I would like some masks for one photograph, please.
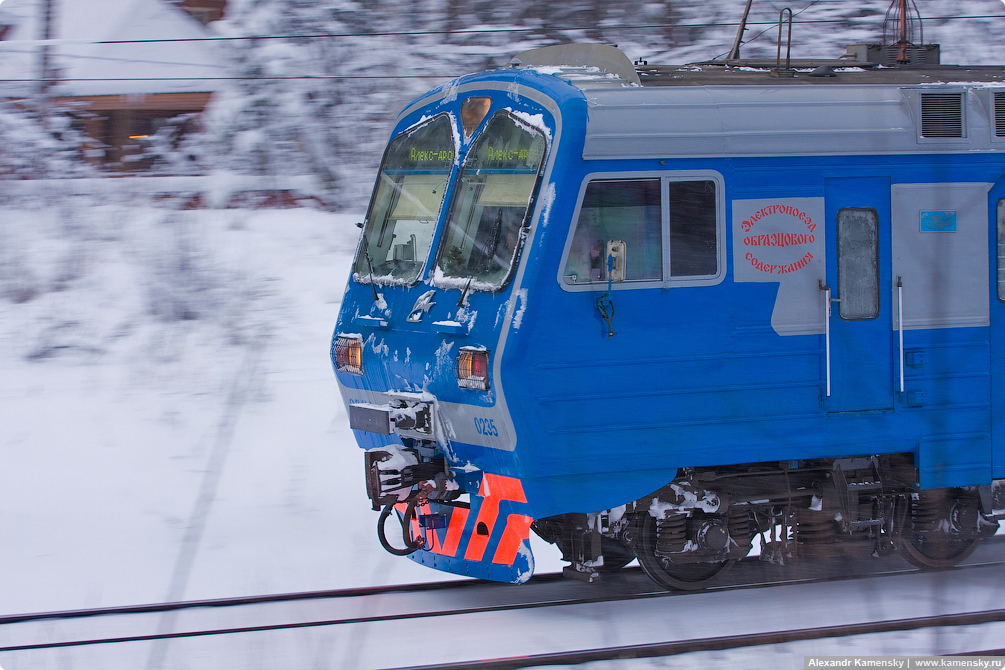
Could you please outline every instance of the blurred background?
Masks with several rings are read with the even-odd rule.
[[[327,210],[359,209],[365,202],[391,121],[408,100],[461,74],[504,65],[518,51],[552,44],[582,41],[616,44],[632,59],[658,63],[684,63],[724,56],[732,44],[745,1],[568,0],[551,4],[510,0],[92,0],[3,0],[0,5],[1,176],[16,179],[141,175],[164,176],[232,174],[273,178],[270,182],[242,179],[245,192],[249,185],[318,197]],[[752,4],[743,56],[775,56],[778,10],[790,5],[794,12],[793,56],[838,57],[850,42],[880,42],[889,0],[804,0],[785,2],[758,0]],[[997,17],[1004,13],[1001,0],[917,0],[926,42],[941,42],[943,63],[986,64],[998,63],[1004,38]]]
[[[660,65],[721,57],[731,48],[743,0],[566,0],[552,3],[494,0],[4,0],[0,4],[0,614],[447,579],[444,575],[386,555],[374,538],[375,517],[364,492],[361,454],[351,436],[327,356],[331,336],[375,173],[394,118],[410,99],[468,72],[501,66],[522,49],[578,41],[616,44],[632,59]],[[778,10],[793,8],[793,57],[838,57],[850,42],[880,42],[889,0],[754,1],[742,55],[775,57]],[[991,64],[1005,62],[1002,0],[915,0],[924,20],[924,42],[942,44],[942,63]],[[538,570],[560,569],[556,551],[538,543]]]

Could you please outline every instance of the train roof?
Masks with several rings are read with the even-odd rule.
[[[649,87],[664,86],[756,85],[783,86],[873,85],[914,86],[931,84],[967,83],[988,84],[999,83],[1005,87],[1005,66],[989,66],[934,65],[906,68],[879,66],[874,63],[843,60],[792,60],[789,73],[777,74],[776,61],[770,61],[734,61],[732,65],[707,63],[681,65],[641,66],[637,68],[641,86]]]
[[[911,86],[947,84],[1005,85],[1005,66],[942,65],[940,61],[938,44],[910,45],[909,52],[914,60],[904,65],[897,64],[893,46],[868,44],[849,45],[846,53],[839,58],[821,59],[747,59],[717,60],[675,65],[650,65],[641,61],[634,63],[614,46],[598,44],[568,44],[529,50],[516,55],[510,62],[510,66],[528,65],[564,79],[584,90],[603,88],[682,86],[777,86],[874,85]]]
[[[938,45],[913,47],[934,60],[903,67],[887,66],[866,57],[890,50],[878,45],[853,45],[842,59],[789,61],[741,60],[674,65],[634,64],[614,47],[603,45],[563,45],[518,53],[510,65],[559,77],[582,91],[588,107],[584,159],[767,156],[997,152],[1005,151],[1005,66],[958,66],[938,64]]]

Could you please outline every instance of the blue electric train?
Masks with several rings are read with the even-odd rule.
[[[835,61],[730,61],[682,66],[635,65],[613,46],[568,45],[523,52],[503,68],[462,77],[419,98],[400,114],[383,158],[334,335],[330,355],[356,439],[365,452],[367,491],[379,516],[378,537],[387,550],[440,570],[497,581],[524,582],[533,573],[530,530],[561,547],[570,574],[588,580],[637,558],[648,575],[667,588],[699,589],[748,551],[760,533],[762,558],[773,560],[895,550],[920,567],[947,567],[967,556],[1005,512],[1005,345],[1005,68],[939,66],[935,44],[901,50],[857,44]]]

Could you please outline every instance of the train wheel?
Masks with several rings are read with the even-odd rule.
[[[980,538],[965,540],[953,537],[948,533],[938,533],[934,539],[930,534],[922,537],[912,531],[904,530],[898,538],[897,547],[900,554],[909,562],[917,567],[925,569],[946,569],[954,566],[969,556],[982,543]]]
[[[640,525],[637,556],[642,569],[649,578],[662,586],[671,589],[691,591],[704,589],[712,583],[736,562],[733,560],[728,560],[700,563],[675,563],[665,557],[656,555],[657,531],[656,521],[650,514],[643,514]]]
[[[951,490],[925,491],[909,500],[902,508],[900,528],[895,541],[898,551],[908,562],[922,569],[946,569],[952,567],[969,556],[980,544],[982,539],[977,533],[980,513],[976,501],[964,496],[953,496]]]

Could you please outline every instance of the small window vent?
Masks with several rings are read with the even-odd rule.
[[[963,125],[963,93],[940,93],[938,94],[921,94],[922,136],[926,138],[964,138]]]
[[[994,95],[994,108],[995,130],[995,135],[999,137],[1005,137],[1005,92],[996,92]]]

